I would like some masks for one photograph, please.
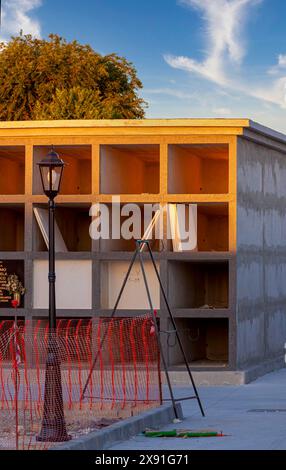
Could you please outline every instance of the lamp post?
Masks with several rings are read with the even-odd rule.
[[[44,402],[43,416],[41,432],[37,437],[37,441],[58,442],[66,441],[70,439],[67,433],[66,428],[64,414],[61,377],[60,362],[60,357],[56,335],[56,316],[55,283],[56,279],[55,270],[55,237],[54,233],[55,203],[54,199],[59,194],[63,171],[65,164],[56,152],[52,149],[45,158],[38,163],[44,192],[49,199],[49,272],[48,276],[49,284],[49,327],[48,346],[46,364]]]

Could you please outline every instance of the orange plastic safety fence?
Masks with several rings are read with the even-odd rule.
[[[50,331],[46,320],[19,322],[16,326],[13,321],[0,321],[0,449],[46,449],[59,441],[69,438],[75,438],[108,424],[115,420],[122,419],[159,405],[161,399],[160,368],[159,351],[153,323],[152,316],[148,314],[140,317],[126,318],[66,319],[58,320],[56,331]]]

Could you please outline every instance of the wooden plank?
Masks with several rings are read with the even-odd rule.
[[[31,195],[32,194],[32,190],[33,180],[32,182],[33,176],[33,147],[30,143],[25,146],[25,194],[27,195]]]
[[[163,142],[160,146],[160,193],[163,194],[167,194],[168,190],[168,144]]]
[[[131,120],[126,119],[96,120],[54,120],[32,121],[4,121],[0,122],[0,129],[33,129],[37,128],[41,129],[48,128],[83,128],[98,127],[102,128],[107,127],[115,128],[134,127],[210,127],[249,127],[250,123],[249,119],[222,119],[211,118],[201,119],[191,118],[183,119],[153,119]]]
[[[92,194],[99,194],[100,190],[100,147],[98,143],[93,143],[92,148]]]
[[[233,141],[229,147],[229,194],[230,198],[229,203],[229,250],[236,253],[236,243],[237,221],[237,140],[235,137]]]
[[[223,135],[243,135],[243,127],[192,127],[194,126],[186,127],[156,127],[156,133],[154,127],[150,126],[151,127],[128,127],[114,128],[110,127],[72,128],[71,127],[61,128],[54,127],[48,128],[0,128],[0,137],[10,137],[14,139],[16,137],[37,137],[41,136],[46,137],[50,137],[50,146],[54,141],[54,137],[58,137],[61,144],[63,144],[67,137],[73,136],[74,137],[78,136],[82,138],[87,138],[93,136],[106,136],[111,135],[130,136],[139,135],[146,136],[163,135],[208,135],[212,134]]]

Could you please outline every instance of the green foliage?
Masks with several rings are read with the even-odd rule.
[[[147,105],[138,95],[138,91],[142,88],[142,84],[138,78],[134,66],[124,58],[113,54],[103,56],[96,52],[88,45],[82,45],[75,41],[69,43],[64,39],[56,35],[50,35],[48,40],[36,39],[29,35],[21,35],[13,38],[8,44],[0,43],[0,120],[15,121],[19,120],[52,119],[132,119],[144,117],[144,109]]]

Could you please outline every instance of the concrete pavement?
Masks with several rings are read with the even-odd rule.
[[[281,369],[258,379],[254,382],[246,385],[234,386],[200,387],[199,392],[206,414],[205,418],[201,417],[197,404],[195,400],[182,402],[185,419],[180,423],[167,425],[163,429],[210,429],[221,431],[229,436],[218,438],[183,439],[177,438],[147,438],[142,435],[138,435],[126,441],[121,442],[109,448],[111,450],[168,450],[172,449],[193,450],[286,450],[286,369]],[[191,388],[181,387],[175,387],[175,396],[185,396],[190,394]]]

